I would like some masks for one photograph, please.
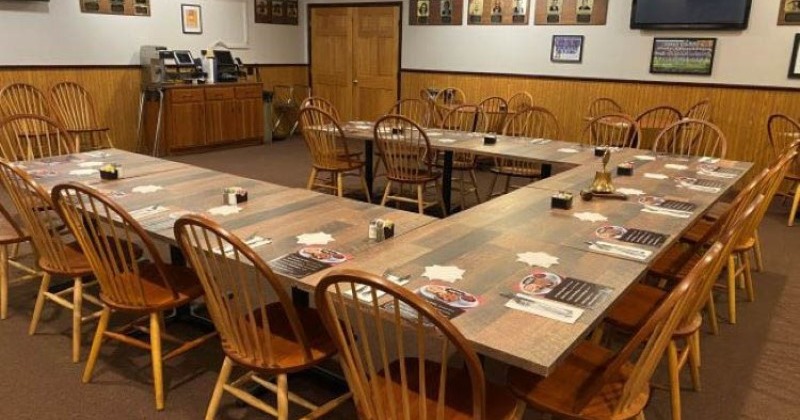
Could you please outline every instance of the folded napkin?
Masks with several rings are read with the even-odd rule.
[[[298,244],[307,245],[325,245],[336,240],[330,234],[323,232],[318,232],[316,233],[304,234],[297,236],[297,240]]]
[[[661,180],[664,180],[669,178],[669,176],[663,174],[653,173],[645,173],[644,176],[645,178]]]
[[[531,266],[536,266],[544,268],[548,268],[559,263],[559,258],[544,252],[526,252],[517,254],[517,261],[525,263]]]
[[[425,268],[425,272],[421,275],[430,279],[431,280],[438,280],[453,283],[461,279],[465,272],[466,271],[455,266],[445,266],[433,265]]]

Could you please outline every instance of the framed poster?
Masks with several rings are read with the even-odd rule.
[[[536,0],[536,8],[534,16],[534,23],[537,25],[605,25],[607,20],[608,0]]]
[[[788,75],[789,78],[800,79],[800,61],[798,56],[800,52],[800,34],[796,34],[795,36],[793,49],[790,64]]]
[[[552,39],[551,56],[550,58],[552,62],[569,63],[581,63],[582,59],[584,36],[580,35],[554,35]]]
[[[530,0],[469,0],[468,13],[468,24],[473,25],[527,25],[529,21],[529,10]]]
[[[409,23],[411,25],[461,25],[463,20],[463,0],[410,0]]]
[[[108,14],[134,16],[150,16],[150,0],[80,0],[80,4],[81,12],[86,13]]]
[[[716,44],[716,38],[655,38],[654,41],[651,59],[650,72],[656,74],[711,75],[712,71]]]
[[[181,4],[182,24],[182,29],[184,34],[203,34],[202,23],[201,6],[194,4]]]
[[[298,25],[298,21],[299,9],[298,0],[255,0],[255,23]]]
[[[778,25],[800,25],[800,0],[779,0],[780,2],[778,22]]]

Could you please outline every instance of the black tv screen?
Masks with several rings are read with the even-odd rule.
[[[631,28],[636,29],[747,29],[752,0],[634,0],[631,17]]]

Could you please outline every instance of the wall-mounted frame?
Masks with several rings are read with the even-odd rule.
[[[705,75],[711,75],[713,66],[717,38],[654,38],[650,67],[650,73],[659,74]]]
[[[110,14],[115,15],[138,16],[150,16],[150,0],[80,0],[80,8],[82,13]]]
[[[201,6],[196,4],[181,4],[182,30],[184,34],[203,34],[202,21],[202,13]]]
[[[800,25],[800,0],[779,0],[779,8],[778,25]]]
[[[410,0],[409,13],[409,25],[461,25],[463,21],[463,8],[464,0]]]
[[[582,61],[584,39],[584,35],[553,35],[552,39],[551,54],[550,58],[551,62],[562,63],[581,63]]]
[[[788,73],[788,77],[794,79],[800,79],[800,34],[796,34],[794,40],[793,49],[791,57],[790,65]]]
[[[537,25],[605,25],[607,20],[608,0],[536,0],[534,16],[534,23]]]
[[[468,25],[527,25],[529,22],[530,10],[530,0],[469,0],[468,11]]]
[[[299,9],[298,0],[254,0],[255,20],[256,23],[278,24],[293,25],[298,25],[298,21]]]

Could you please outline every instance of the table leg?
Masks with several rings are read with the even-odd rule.
[[[291,287],[291,294],[292,300],[295,306],[308,308],[310,305],[310,294],[306,291],[300,289],[296,287]]]
[[[370,192],[371,197],[375,197],[373,190],[374,173],[373,172],[373,140],[364,140],[365,164],[365,177],[368,191]]]
[[[179,307],[174,310],[173,314],[166,315],[166,319],[170,320],[187,322],[197,326],[212,330],[214,329],[213,323],[205,314],[197,314],[196,311],[198,308],[202,309],[204,305],[199,303],[194,303],[190,302],[187,304]],[[174,245],[169,245],[169,251],[171,264],[179,266],[187,266],[186,258],[180,248]]]
[[[453,170],[453,152],[448,150],[444,152],[443,170],[442,191],[444,206],[449,215],[452,211],[451,204],[452,178]]]
[[[541,166],[541,179],[545,179],[550,177],[551,175],[552,177],[552,164],[548,163],[543,163]]]

